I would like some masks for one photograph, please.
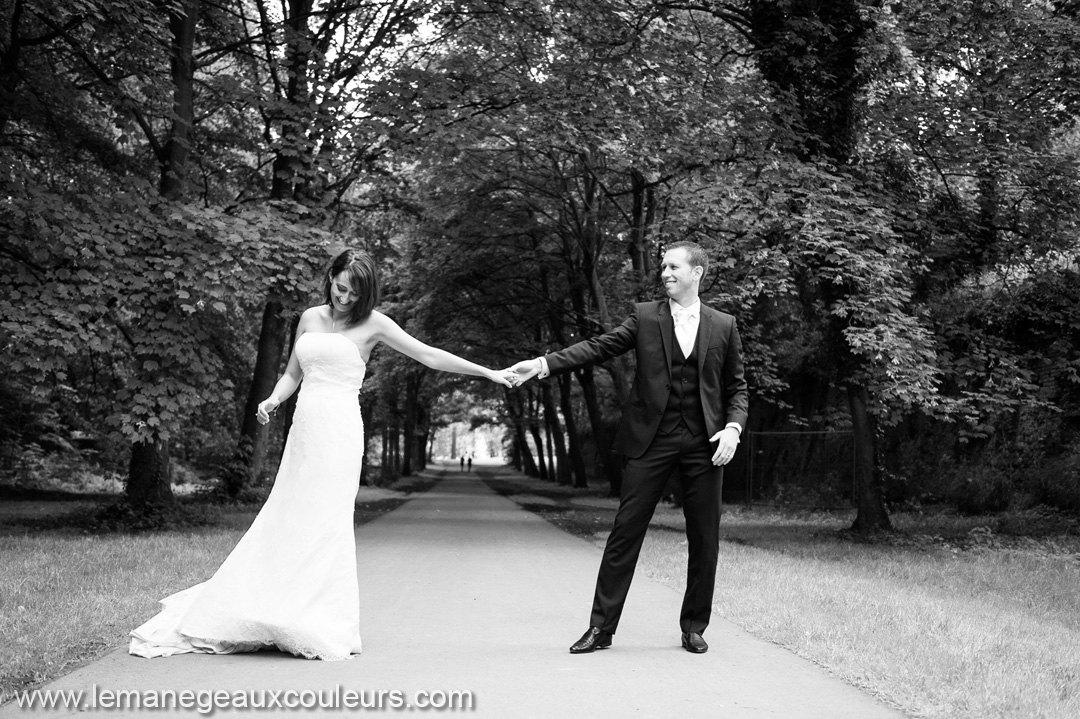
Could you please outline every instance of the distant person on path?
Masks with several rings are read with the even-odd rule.
[[[472,460],[472,456],[471,452],[468,456],[467,461],[467,467],[469,472],[471,472]]]
[[[463,472],[465,471],[465,457],[463,454],[460,458],[460,464],[462,473]]]
[[[350,249],[335,257],[326,276],[325,302],[302,313],[288,365],[269,397],[260,403],[256,413],[262,425],[300,387],[294,418],[272,490],[254,522],[211,579],[162,600],[163,611],[131,633],[130,653],[150,658],[190,652],[229,653],[272,648],[308,658],[340,660],[360,652],[359,598],[353,516],[365,444],[358,396],[371,352],[380,341],[433,369],[483,377],[512,388],[519,377],[508,370],[494,371],[418,341],[377,309],[379,286],[374,262],[367,253]]]
[[[615,440],[615,449],[626,457],[619,506],[598,573],[589,629],[569,650],[576,655],[610,647],[621,616],[645,533],[668,479],[677,468],[682,489],[688,551],[687,585],[680,615],[681,644],[689,653],[705,653],[709,647],[702,637],[710,619],[719,544],[719,524],[723,466],[732,459],[747,419],[748,393],[735,318],[699,303],[699,287],[709,265],[704,249],[692,242],[675,242],[664,253],[660,276],[669,299],[637,304],[626,322],[610,331],[537,359],[520,362],[513,366],[524,381],[604,361],[632,350],[636,358],[636,374]]]

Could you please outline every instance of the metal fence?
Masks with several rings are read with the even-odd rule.
[[[744,501],[748,504],[760,503],[779,505],[830,508],[852,506],[854,498],[855,458],[853,435],[852,431],[783,431],[779,432],[750,432],[747,441],[747,456]]]

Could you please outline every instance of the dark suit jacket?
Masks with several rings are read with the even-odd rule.
[[[545,356],[550,372],[556,374],[589,364],[601,362],[634,349],[636,359],[636,375],[623,413],[614,448],[629,458],[638,458],[645,452],[655,436],[663,416],[670,391],[672,355],[675,341],[669,301],[665,300],[636,304],[634,311],[624,323],[610,331]],[[702,305],[696,348],[700,383],[700,395],[709,436],[723,429],[730,422],[737,422],[745,429],[748,409],[748,395],[741,354],[741,344],[734,317]]]

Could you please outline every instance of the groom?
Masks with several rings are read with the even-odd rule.
[[[619,327],[546,356],[517,363],[513,368],[523,380],[565,372],[584,365],[602,362],[633,349],[636,359],[636,374],[615,441],[615,449],[626,457],[620,504],[600,565],[588,631],[570,649],[571,654],[587,653],[610,647],[627,596],[644,536],[668,478],[677,469],[682,488],[688,550],[687,584],[680,616],[682,646],[691,653],[706,653],[708,646],[702,637],[710,618],[718,554],[722,467],[732,459],[747,417],[748,397],[735,318],[699,303],[699,287],[707,270],[708,258],[702,247],[692,242],[675,242],[664,254],[660,275],[669,299],[636,304],[633,314]]]

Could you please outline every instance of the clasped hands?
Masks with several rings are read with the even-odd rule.
[[[540,373],[542,367],[539,359],[534,359],[530,360],[523,360],[503,370],[502,373],[508,376],[511,387],[517,387],[523,384]]]

